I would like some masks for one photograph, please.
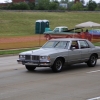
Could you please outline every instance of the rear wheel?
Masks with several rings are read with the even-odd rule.
[[[90,67],[94,67],[96,65],[97,61],[97,57],[94,53],[93,55],[91,55],[87,63],[88,66]]]
[[[52,67],[52,69],[54,72],[58,72],[62,71],[63,65],[64,63],[62,59],[58,58],[59,59],[56,59]]]
[[[36,67],[29,65],[25,65],[26,69],[29,71],[34,71]]]

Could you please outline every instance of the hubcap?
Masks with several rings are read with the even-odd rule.
[[[91,63],[93,66],[96,62],[96,58],[97,57],[93,56],[91,58]]]
[[[56,62],[56,66],[57,70],[60,70],[62,67],[62,62],[60,60]]]

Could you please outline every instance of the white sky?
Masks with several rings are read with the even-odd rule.
[[[0,3],[3,3],[7,1],[7,2],[11,2],[13,0],[0,0]],[[97,4],[98,2],[99,4],[100,0],[92,0],[95,1]],[[85,0],[85,3],[89,1],[90,0]],[[73,0],[69,0],[71,1]],[[59,0],[59,1],[60,1],[61,0]]]

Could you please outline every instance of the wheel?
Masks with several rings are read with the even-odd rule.
[[[29,71],[34,71],[36,67],[29,65],[25,65],[26,69]]]
[[[62,59],[58,58],[59,59],[56,59],[52,67],[52,71],[57,72],[58,72],[62,71],[63,65],[64,63]]]
[[[87,63],[88,66],[90,67],[94,67],[96,65],[97,61],[97,57],[94,53],[93,55],[91,55]]]

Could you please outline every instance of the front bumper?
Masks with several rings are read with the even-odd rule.
[[[27,65],[31,65],[37,67],[50,67],[50,65],[51,67],[50,62],[35,62],[31,61],[21,60],[18,59],[17,62],[20,64]]]

